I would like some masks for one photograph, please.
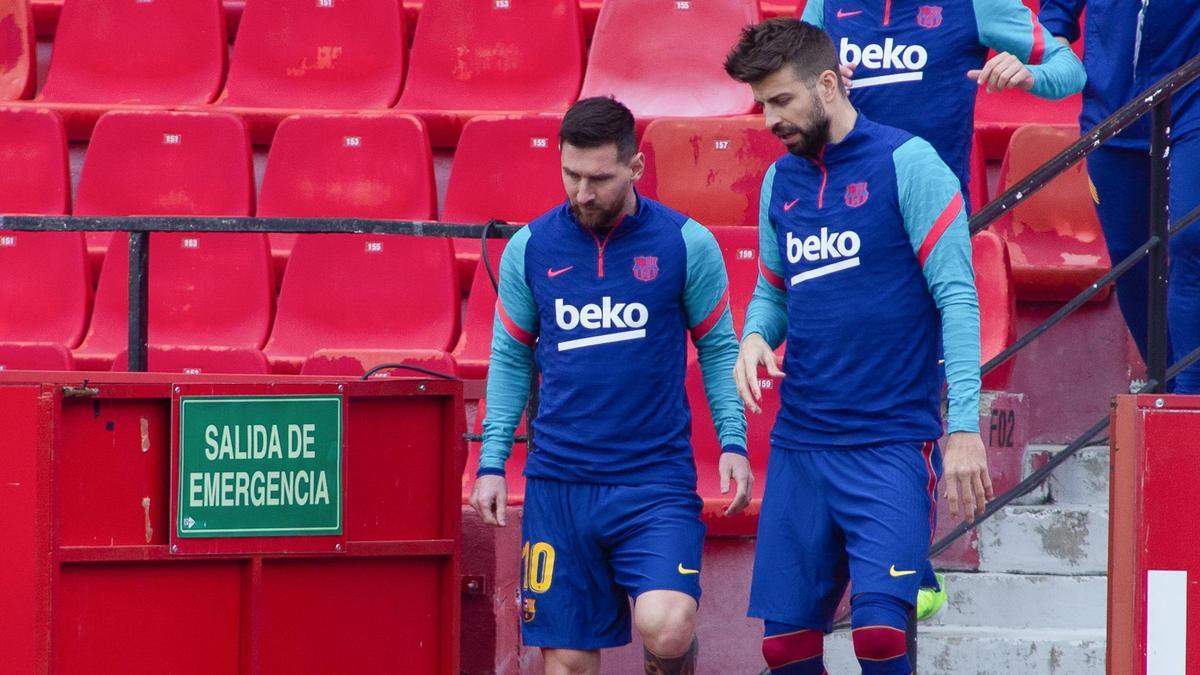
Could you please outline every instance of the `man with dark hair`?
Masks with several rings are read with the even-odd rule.
[[[645,672],[666,675],[694,672],[698,645],[694,637],[704,530],[690,440],[690,412],[684,389],[687,334],[695,344],[722,450],[718,465],[723,493],[733,481],[738,490],[725,515],[739,513],[749,502],[752,478],[746,455],[745,414],[728,374],[739,350],[732,326],[723,258],[713,236],[695,221],[636,193],[634,183],[642,174],[645,158],[637,152],[633,115],[612,98],[581,99],[566,112],[559,135],[566,202],[530,223],[512,238],[502,256],[480,466],[470,502],[487,524],[504,526],[506,498],[504,467],[530,388],[533,359],[541,370],[538,414],[531,424],[536,445],[528,455],[523,534],[522,635],[526,644],[542,647],[548,674],[599,673],[600,650],[630,642],[629,597],[634,598],[634,621],[645,644]]]
[[[960,180],[960,188],[966,198],[977,86],[986,86],[989,92],[1017,88],[1047,99],[1058,99],[1082,90],[1085,79],[1084,69],[1072,51],[1055,41],[1020,0],[974,0],[929,4],[929,0],[808,0],[801,19],[829,32],[843,63],[854,68],[850,99],[854,106],[878,122],[901,128],[928,141]],[[990,61],[986,58],[989,47],[998,53]]]
[[[984,447],[978,431],[980,333],[967,221],[957,180],[928,143],[901,130],[874,123],[854,109],[841,86],[833,43],[827,34],[810,24],[784,19],[747,27],[725,63],[729,75],[750,85],[771,130],[790,150],[765,173],[760,202],[760,276],[747,313],[735,376],[740,395],[751,411],[760,412],[759,366],[783,378],[760,519],[749,614],[765,620],[763,655],[776,675],[823,674],[823,632],[830,631],[836,606],[850,581],[854,647],[865,675],[909,674],[904,628],[920,587],[938,584],[926,557],[936,517],[935,490],[942,461],[935,441],[941,437],[939,339],[944,350],[949,392],[949,434],[944,461],[951,511],[972,518],[992,495]],[[782,374],[772,351],[787,339]]]

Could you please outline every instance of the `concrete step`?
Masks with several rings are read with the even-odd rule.
[[[979,526],[980,572],[1070,575],[1102,575],[1107,574],[1108,508],[1066,505],[1009,506]]]
[[[927,626],[919,632],[917,674],[929,675],[1104,675],[1106,638],[1104,629],[1077,630],[1009,629],[990,627],[967,628],[942,626]],[[830,675],[859,675],[861,671],[855,658],[849,631],[839,631],[825,640],[826,668]]]
[[[930,626],[993,627],[1008,629],[1106,629],[1107,578],[1103,576],[1070,576],[992,573],[946,573],[948,601],[944,615],[929,623]]]
[[[1048,482],[1051,500],[1057,504],[1087,505],[1107,507],[1109,503],[1109,483],[1110,475],[1109,448],[1105,446],[1090,446],[1082,449],[1056,469]],[[1060,452],[1063,446],[1052,448],[1052,452]]]

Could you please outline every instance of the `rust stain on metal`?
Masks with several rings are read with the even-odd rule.
[[[153,529],[150,516],[150,507],[151,501],[149,497],[144,497],[142,501],[142,507],[144,511],[145,523],[145,537],[146,543],[150,543],[153,536]]]
[[[141,449],[143,453],[147,453],[150,448],[149,419],[143,416],[140,420]]]

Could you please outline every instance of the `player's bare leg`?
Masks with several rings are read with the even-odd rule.
[[[686,593],[666,590],[646,591],[638,596],[635,606],[634,619],[645,648],[645,672],[649,675],[690,675],[694,673],[698,646],[695,635],[696,600]]]
[[[545,675],[598,675],[601,661],[599,649],[588,651],[565,649],[543,649],[542,653],[545,667]]]

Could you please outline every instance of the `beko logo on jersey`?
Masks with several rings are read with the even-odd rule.
[[[822,227],[819,232],[802,239],[793,235],[790,231],[786,233],[786,253],[789,263],[833,261],[818,267],[806,270],[791,277],[790,284],[794,286],[805,281],[859,266],[860,262],[858,255],[861,245],[861,239],[855,231],[831,232],[826,227]]]
[[[616,332],[565,341],[558,343],[558,351],[567,351],[585,347],[644,338],[647,334],[644,328],[650,316],[647,307],[640,303],[613,302],[612,297],[604,296],[599,304],[587,304],[580,307],[565,303],[561,298],[555,299],[555,319],[557,326],[563,330],[569,331],[578,328],[590,330],[622,329]]]
[[[928,53],[925,48],[919,45],[907,45],[899,44],[892,38],[886,38],[882,44],[868,44],[861,47],[853,43],[846,37],[842,37],[840,42],[839,57],[843,63],[877,70],[882,69],[914,71],[872,77],[856,78],[851,83],[851,88],[860,88],[902,82],[920,81],[924,78],[922,70],[928,61]]]

